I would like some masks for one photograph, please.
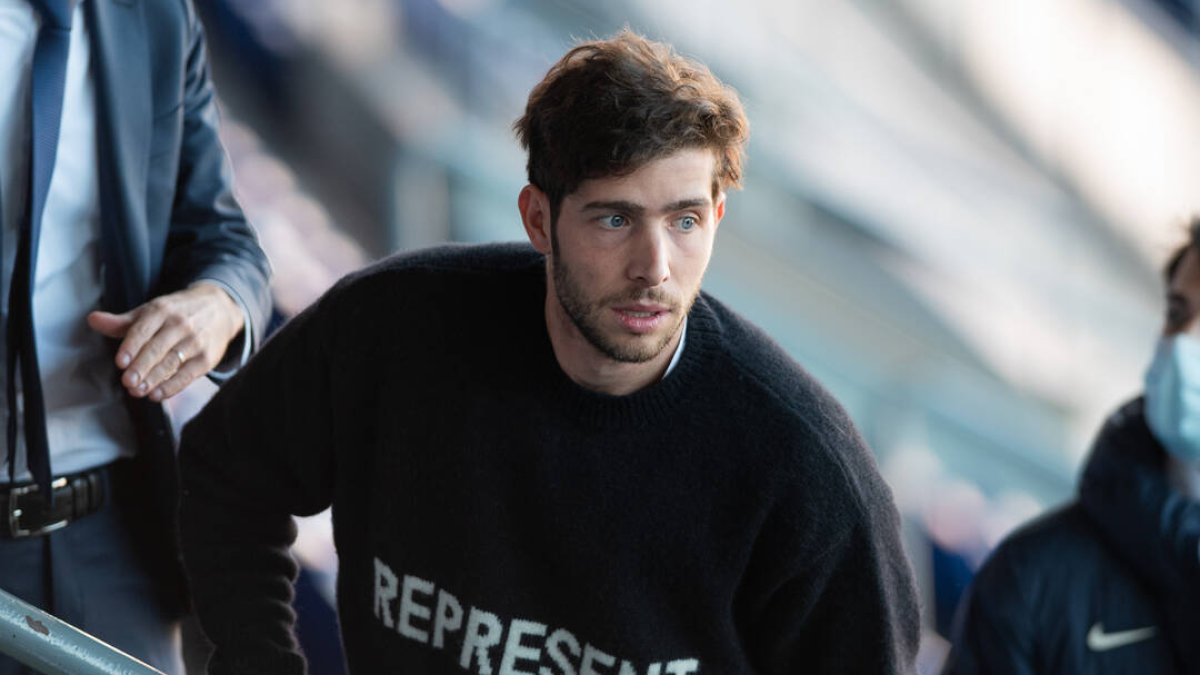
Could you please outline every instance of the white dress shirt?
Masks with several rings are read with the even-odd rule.
[[[676,366],[680,360],[683,352],[686,339],[687,317],[685,316],[681,328],[681,333],[680,340],[674,353],[665,371],[662,379],[666,378]]]
[[[33,303],[38,356],[46,407],[51,466],[55,475],[70,474],[105,464],[134,452],[134,430],[124,403],[112,345],[86,326],[85,315],[99,306],[102,290],[95,108],[88,39],[81,0],[74,9],[57,155],[41,226]],[[3,328],[0,332],[0,346],[6,338],[8,296],[20,225],[28,201],[30,148],[30,110],[32,59],[41,18],[27,0],[0,0],[0,217],[3,221]],[[24,453],[23,420],[18,419],[18,451],[15,476],[18,481],[29,480]],[[7,448],[0,456],[0,483],[8,481]],[[0,388],[8,375],[0,364]],[[7,406],[3,404],[0,417],[6,425]]]

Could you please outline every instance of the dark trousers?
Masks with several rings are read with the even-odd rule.
[[[119,467],[106,473],[106,504],[98,511],[47,535],[17,539],[0,538],[0,588],[40,608],[170,675],[182,675],[179,626],[181,611],[177,594],[169,586],[173,571],[165,568],[161,535],[148,523],[146,491],[127,478]],[[32,672],[8,656],[0,655],[0,675],[13,675]]]

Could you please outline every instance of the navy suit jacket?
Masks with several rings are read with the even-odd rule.
[[[210,80],[202,29],[191,0],[89,0],[84,6],[91,40],[97,121],[102,251],[103,309],[114,312],[125,312],[157,296],[185,288],[198,279],[215,279],[233,291],[250,316],[254,341],[263,336],[270,311],[267,260],[233,195],[228,160],[218,140],[216,99]],[[129,397],[128,404],[139,436],[136,470],[152,504],[145,514],[150,526],[163,528],[163,550],[151,553],[177,571],[174,528],[178,490],[173,437],[162,405]],[[174,595],[183,585],[172,583],[166,590]]]

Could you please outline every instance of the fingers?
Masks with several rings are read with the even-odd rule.
[[[161,359],[162,354],[179,339],[177,335],[164,345],[162,339],[156,344],[151,344],[152,339],[164,328],[174,328],[178,333],[178,318],[173,318],[166,304],[160,300],[154,300],[128,313],[132,320],[125,333],[124,338],[117,350],[116,360],[118,367],[127,370],[123,380],[127,387],[137,387],[138,377],[149,370],[149,366]],[[148,346],[152,348],[150,354],[144,354]],[[134,376],[133,381],[129,381],[130,374]],[[171,321],[174,325],[164,325]]]
[[[148,397],[155,401],[161,401],[174,395],[216,366],[231,341],[241,329],[241,310],[224,291],[213,285],[199,284],[193,287],[157,298],[123,315],[117,315],[95,312],[89,316],[89,325],[107,335],[119,332],[123,339],[117,350],[116,363],[123,371],[121,381],[131,396],[137,398]]]
[[[87,323],[90,328],[110,338],[123,338],[134,321],[132,313],[119,314],[97,311],[93,311],[88,314],[86,318]]]
[[[195,380],[206,374],[210,368],[201,357],[186,358],[183,349],[175,351],[159,365],[168,368],[175,368],[174,373],[164,378],[158,385],[151,385],[148,396],[153,401],[160,402],[180,392]],[[179,364],[174,366],[164,366],[168,363]]]
[[[183,332],[178,330],[163,329],[144,348],[129,370],[141,375],[136,385],[137,395],[150,395],[153,399],[153,394],[160,385],[183,370],[189,360],[188,353],[196,353],[196,346],[192,341],[183,337]],[[160,351],[158,346],[173,339],[179,340],[171,347]]]
[[[176,321],[166,320],[150,312],[135,323],[118,349],[117,363],[126,367],[121,381],[134,396],[145,395],[154,386],[174,372],[171,362],[163,363],[167,356],[176,359],[169,351],[185,338],[185,330]]]

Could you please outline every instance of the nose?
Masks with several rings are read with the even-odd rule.
[[[670,263],[669,259],[670,245],[668,234],[662,228],[648,226],[643,228],[632,238],[627,273],[628,277],[649,287],[659,286],[670,278]]]

